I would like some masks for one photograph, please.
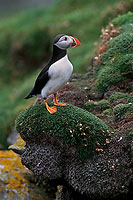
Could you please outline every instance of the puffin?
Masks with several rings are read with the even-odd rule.
[[[65,34],[59,34],[54,38],[53,45],[53,52],[51,58],[48,63],[42,70],[39,74],[36,80],[33,88],[25,98],[26,99],[28,99],[32,97],[42,97],[44,100],[47,111],[52,114],[57,111],[57,107],[55,106],[66,106],[66,103],[62,103],[58,102],[57,97],[57,91],[60,89],[67,83],[71,76],[73,71],[73,66],[69,60],[67,54],[67,50],[69,47],[73,48],[81,45],[80,41],[76,38]],[[49,106],[47,102],[47,97],[52,94],[54,94],[54,106]]]

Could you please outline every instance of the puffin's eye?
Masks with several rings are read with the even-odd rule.
[[[65,37],[64,40],[67,41],[67,37]]]

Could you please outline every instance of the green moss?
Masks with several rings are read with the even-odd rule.
[[[102,99],[104,100],[99,101],[98,103],[98,107],[102,110],[104,110],[110,108],[110,104],[108,100]]]
[[[133,136],[133,130],[129,130],[129,133],[128,134],[132,136]]]
[[[129,13],[124,14],[120,16],[119,17],[114,19],[112,22],[115,26],[122,26],[126,24],[132,24],[133,22],[133,13],[129,12]]]
[[[91,112],[95,110],[96,112],[96,110],[99,111],[101,110],[102,111],[106,109],[110,108],[110,104],[108,100],[102,99],[104,100],[98,101],[100,102],[93,101],[89,101],[84,104],[85,108],[89,111]]]
[[[108,133],[108,128],[103,121],[98,118],[94,115],[84,110],[77,107],[70,105],[65,106],[67,107],[58,107],[56,114],[50,114],[46,109],[44,105],[37,105],[30,108],[20,113],[16,121],[16,127],[21,136],[24,140],[29,141],[31,138],[42,137],[44,134],[52,136],[50,137],[55,136],[59,139],[65,144],[75,147],[77,149],[77,153],[82,160],[88,160],[95,153],[97,148],[101,148],[105,144]],[[96,144],[99,143],[99,146]]]
[[[106,115],[112,115],[112,109],[107,109],[102,112]]]
[[[109,99],[109,102],[112,103],[116,100],[119,99],[123,98],[127,100],[129,103],[133,103],[133,95],[129,95],[131,94],[117,92],[117,93],[112,94]]]
[[[100,93],[104,93],[110,85],[114,85],[119,82],[124,80],[125,78],[130,76],[131,78],[133,75],[133,54],[129,54],[125,55],[121,55],[116,57],[113,62],[111,60],[106,63],[106,66],[103,65],[101,70],[99,71],[96,82],[95,81],[95,86]]]
[[[120,120],[127,116],[128,115],[132,113],[133,113],[133,104],[129,103],[130,104],[119,104],[115,106],[113,110],[114,114],[116,120]]]
[[[85,108],[89,111],[93,111],[97,105],[98,104],[93,102],[95,101],[87,101],[89,102],[85,102],[84,107],[85,105]]]
[[[118,35],[108,42],[107,49],[107,51],[101,55],[99,64],[95,69],[96,78],[95,87],[98,91],[100,93],[104,93],[107,89],[108,87],[124,80],[128,77],[130,79],[133,75],[133,29],[129,29],[128,25],[131,20],[131,15],[133,20],[133,13],[131,14],[132,13],[128,14],[116,19],[115,23],[118,25],[123,26],[127,25],[127,29],[121,29],[121,31],[119,35]],[[129,19],[129,20],[126,19],[130,18]],[[124,20],[125,17],[125,22]]]

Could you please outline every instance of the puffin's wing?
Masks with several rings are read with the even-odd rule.
[[[31,98],[31,97],[35,95],[35,96],[42,93],[41,92],[41,91],[48,81],[50,77],[49,78],[48,71],[48,70],[50,66],[48,64],[47,66],[43,68],[43,69],[38,76],[35,82],[35,84],[33,88],[30,92],[27,97],[24,98],[26,99]]]

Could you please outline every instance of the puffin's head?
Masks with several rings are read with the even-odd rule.
[[[63,50],[65,50],[70,47],[74,47],[73,48],[81,45],[81,44],[78,39],[74,38],[74,37],[62,34],[60,34],[56,36],[54,40],[54,45]]]

